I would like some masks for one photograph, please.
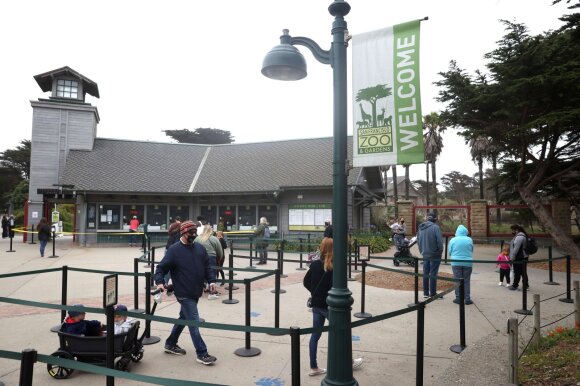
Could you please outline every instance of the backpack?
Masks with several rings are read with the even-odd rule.
[[[526,240],[524,247],[524,251],[525,251],[527,255],[532,255],[536,253],[538,249],[538,247],[535,238],[531,237],[528,237]]]
[[[264,233],[263,237],[266,238],[270,238],[270,231],[268,226],[265,226]]]

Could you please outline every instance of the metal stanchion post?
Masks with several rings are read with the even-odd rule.
[[[285,275],[283,270],[284,262],[284,251],[282,247],[280,250],[279,248],[277,252],[278,256],[278,260],[279,264],[278,268],[280,271],[280,276],[281,278],[285,278],[288,276],[286,275]]]
[[[347,281],[355,281],[356,279],[352,277],[352,253],[351,246],[349,243],[347,252],[348,254],[348,274]]]
[[[229,268],[230,268],[228,276],[230,281],[230,282],[227,287],[224,287],[231,292],[233,290],[237,290],[239,287],[236,286],[232,283],[234,274],[232,270],[234,264],[233,261],[234,256],[233,249],[233,241],[230,245],[229,264]]]
[[[237,349],[234,353],[239,356],[244,357],[250,357],[259,355],[261,352],[260,348],[251,347],[251,336],[249,331],[245,331],[245,347]],[[249,327],[251,324],[250,316],[251,310],[251,279],[244,279],[245,289],[245,325]]]
[[[275,277],[275,288],[274,292],[275,294],[275,319],[274,326],[275,328],[279,328],[280,313],[280,274],[279,270],[276,270]],[[282,335],[282,334],[274,332],[270,333],[267,334],[271,335]]]
[[[67,304],[68,270],[68,266],[64,265],[66,266],[62,266],[61,289],[61,305],[65,305]],[[49,330],[52,332],[56,332],[60,331],[61,326],[66,316],[66,310],[62,309],[60,315],[60,320],[58,325],[54,326]]]
[[[361,311],[354,314],[355,317],[360,318],[367,318],[372,316],[372,314],[365,312],[365,298],[366,276],[366,270],[367,262],[363,260],[361,263],[362,267],[361,291]]]
[[[558,299],[562,302],[568,303],[572,303],[574,302],[571,297],[571,259],[570,255],[567,255],[566,258],[566,298],[564,298]]]
[[[465,294],[464,279],[462,278],[459,282],[459,305],[460,327],[460,344],[451,346],[450,350],[455,353],[461,353],[466,347],[465,321]]]
[[[139,284],[139,275],[138,277],[139,269],[138,265],[139,261],[139,258],[134,258],[134,308],[131,312],[142,313],[144,312],[144,310],[139,308],[139,298],[138,300],[139,292],[138,286]]]
[[[534,328],[533,343],[535,347],[539,347],[541,334],[540,333],[541,326],[540,307],[541,307],[540,296],[539,294],[535,294],[533,295],[534,303],[534,307],[535,311],[534,316]]]
[[[55,258],[59,257],[55,252],[55,246],[56,234],[54,230],[52,232],[52,256],[48,256],[51,258]]]
[[[448,263],[448,251],[447,247],[448,245],[449,237],[447,234],[445,237],[444,255],[444,260],[443,264],[447,265]]]
[[[359,261],[358,256],[358,252],[357,241],[355,238],[354,242],[353,249],[355,257],[354,260],[354,268],[353,272],[355,273],[359,273],[358,266]]]
[[[31,236],[31,240],[30,244],[36,244],[36,242],[34,240],[34,233],[35,235],[34,228],[34,224],[32,224],[31,227],[30,232]]]
[[[416,386],[423,386],[423,378],[424,356],[424,321],[425,303],[419,303],[417,313],[417,324],[416,353]]]
[[[303,267],[303,247],[302,238],[299,238],[300,257],[300,263],[298,268],[295,269],[297,270],[305,270],[307,269]]]
[[[553,251],[552,246],[549,246],[548,249],[549,260],[548,263],[549,279],[546,283],[545,281],[544,284],[549,285],[559,285],[559,283],[553,281],[553,263],[552,259],[553,255]]]
[[[275,279],[278,287],[273,290],[271,290],[271,293],[280,293],[280,294],[288,292],[285,290],[280,288],[280,278],[283,277],[281,273],[280,266],[278,266],[278,268],[276,270],[276,277]]]
[[[575,299],[575,324],[576,328],[580,328],[580,282],[577,280],[574,281]]]
[[[10,249],[7,251],[5,252],[15,252],[17,251],[13,250],[13,236],[10,232],[9,241]]]
[[[150,272],[145,272],[146,284],[145,291],[146,289],[145,296],[145,312],[147,315],[151,315],[151,305],[150,284],[152,279]],[[146,319],[145,336],[142,342],[143,345],[149,345],[158,343],[161,339],[156,336],[151,336],[150,331],[151,327],[151,321]]]
[[[520,309],[514,310],[514,312],[519,314],[526,315],[532,315],[533,313],[532,311],[527,309],[527,283],[522,283],[522,309]],[[527,269],[527,260],[521,260],[524,265],[523,270]]]
[[[150,271],[150,279],[147,283],[152,289],[156,286],[154,285],[155,265],[155,248],[154,246],[151,250],[151,254]]]
[[[300,386],[301,382],[300,369],[300,327],[290,327],[291,349],[291,368],[292,386]]]
[[[114,325],[114,307],[109,305],[106,309],[106,329],[107,333],[106,342],[106,367],[109,369],[114,369],[115,359],[114,350],[115,346]],[[115,382],[115,378],[112,376],[106,376],[106,386],[114,386]]]
[[[414,303],[412,303],[408,304],[408,307],[412,307],[417,304],[419,303],[419,275],[418,270],[419,262],[417,257],[413,256],[414,264]]]
[[[19,386],[33,386],[33,378],[34,364],[37,360],[37,351],[33,349],[26,349],[21,352],[21,358],[20,375]]]
[[[518,339],[518,318],[509,318],[508,321],[508,332],[509,336],[508,343],[508,358],[510,367],[509,372],[509,380],[508,380],[510,384],[518,384],[518,356],[519,352]]]
[[[253,264],[253,244],[252,239],[250,239],[250,243],[249,260],[249,266],[246,268],[256,268]],[[256,253],[257,255],[257,251],[256,249]]]

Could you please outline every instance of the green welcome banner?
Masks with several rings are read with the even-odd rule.
[[[378,166],[420,163],[424,163],[424,151],[422,131],[422,115],[421,110],[419,65],[420,21],[416,20],[375,31],[353,36],[352,62],[353,76],[353,163],[355,167]]]

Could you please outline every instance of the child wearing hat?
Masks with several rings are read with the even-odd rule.
[[[134,318],[129,318],[124,315],[120,315],[115,313],[114,320],[114,334],[122,334],[128,332],[132,326],[134,322]],[[127,311],[127,307],[119,303],[115,308],[115,312],[120,311]]]
[[[66,333],[78,335],[91,336],[99,336],[104,328],[100,321],[96,320],[85,320],[86,313],[81,311],[69,310],[68,315],[63,322],[61,327],[61,331]],[[85,307],[81,303],[73,306],[76,307]]]

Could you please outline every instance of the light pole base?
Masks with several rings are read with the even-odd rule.
[[[452,345],[450,348],[451,351],[458,354],[462,352],[466,347],[459,344],[460,345]]]
[[[257,348],[253,347],[248,348],[248,349],[244,347],[245,348],[240,348],[236,350],[235,350],[234,354],[235,354],[242,357],[251,357],[256,356],[261,354],[261,350]]]
[[[358,318],[367,318],[372,317],[372,314],[365,312],[357,312],[352,315]]]
[[[523,315],[533,315],[533,312],[530,310],[524,309],[517,309],[519,310],[514,310],[515,313]]]

